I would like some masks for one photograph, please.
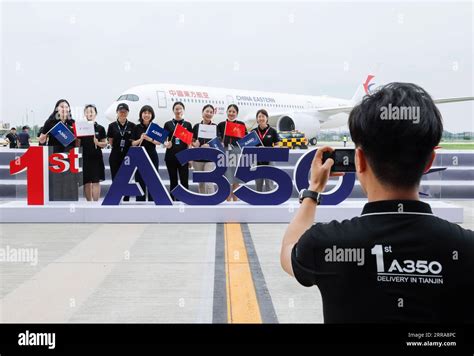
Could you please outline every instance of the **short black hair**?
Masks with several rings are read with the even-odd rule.
[[[155,115],[154,111],[152,107],[148,105],[146,105],[142,107],[139,113],[139,121],[142,125],[143,123],[142,114],[145,112],[150,112],[152,117],[151,118],[150,122],[154,120],[155,116]]]
[[[10,130],[16,130],[16,127],[11,127]]]
[[[259,114],[262,114],[267,117],[268,120],[269,115],[267,111],[268,110],[263,109],[259,109],[261,110],[258,110],[256,114],[256,118],[258,118]]]
[[[174,110],[174,109],[177,105],[181,105],[185,111],[185,107],[184,103],[180,102],[182,101],[178,101],[174,103],[172,107],[173,112]]]
[[[22,130],[29,129],[29,127],[28,126],[24,126],[23,125]]]
[[[84,111],[84,112],[89,108],[95,109],[94,110],[96,114],[98,113],[97,110],[96,106],[93,104],[89,104],[85,106]]]
[[[237,114],[239,113],[239,109],[237,105],[235,104],[232,104],[228,105],[228,106],[226,110],[226,113],[230,108],[234,108],[236,110]]]
[[[364,97],[361,103],[355,106],[350,113],[348,123],[351,136],[356,146],[362,149],[376,177],[384,184],[391,187],[410,188],[418,186],[432,152],[441,140],[443,129],[442,117],[431,97],[424,89],[415,84],[394,82],[381,87],[373,93]],[[398,116],[395,115],[398,109]]]
[[[211,108],[214,112],[215,111],[215,107],[214,109],[213,105],[209,104],[207,104],[203,106],[202,111],[203,113],[207,108]]]

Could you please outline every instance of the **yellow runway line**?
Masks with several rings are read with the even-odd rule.
[[[236,223],[225,224],[224,234],[225,240],[225,261],[226,279],[227,307],[228,323],[262,323],[262,320],[256,293],[243,236],[240,224]]]

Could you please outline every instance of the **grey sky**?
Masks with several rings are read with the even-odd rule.
[[[123,91],[134,85],[165,82],[319,95],[323,94],[350,99],[359,84],[377,63],[382,63],[382,70],[374,82],[407,81],[417,83],[429,91],[435,98],[473,95],[473,11],[471,2],[457,3],[431,2],[417,3],[398,2],[388,3],[270,2],[258,3],[248,2],[232,3],[202,2],[184,3],[142,2],[45,2],[3,3],[1,11],[1,81],[2,87],[0,121],[23,124],[28,111],[28,124],[42,123],[52,110],[57,99],[66,97],[74,108],[92,102],[98,105],[100,122],[105,125],[104,111]],[[440,105],[445,121],[445,128],[450,131],[474,131],[474,103],[460,103]]]

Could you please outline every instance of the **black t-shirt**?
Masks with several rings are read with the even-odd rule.
[[[20,132],[18,135],[18,140],[21,146],[29,146],[29,141],[30,137],[29,133],[25,132]]]
[[[166,149],[165,156],[165,160],[175,160],[177,153],[188,148],[188,144],[179,139],[173,136],[171,139],[172,143],[171,148]],[[191,123],[186,121],[183,119],[179,121],[173,119],[166,122],[163,128],[170,132],[170,137],[174,133],[176,125],[182,125],[186,129],[191,132],[193,131]]]
[[[366,203],[361,216],[339,222],[317,223],[305,232],[292,251],[292,265],[294,274],[299,283],[305,286],[318,285],[322,296],[325,323],[370,322],[376,323],[397,322],[474,322],[474,309],[472,305],[474,298],[474,232],[434,216],[429,205],[419,201],[378,201]]]
[[[148,127],[140,123],[135,126],[132,133],[132,138],[134,141],[140,139],[141,135],[146,132]],[[146,141],[148,140],[143,140],[140,146],[145,148],[145,149],[149,155],[157,156],[156,147],[156,145],[152,142]]]
[[[83,147],[83,154],[87,156],[96,157],[101,155],[101,148],[95,145],[93,136],[86,136],[80,138],[81,142],[81,146]],[[96,122],[94,122],[95,137],[100,141],[106,138],[105,128]]]
[[[60,120],[53,116],[54,117],[51,117],[44,123],[42,131],[44,134],[48,133],[47,146],[54,146],[58,148],[62,151],[67,151],[75,146],[75,141],[73,141],[66,147],[63,146],[61,142],[60,142],[52,135],[49,132]],[[74,133],[74,131],[73,126],[75,121],[72,119],[67,119],[63,122],[66,127],[73,133]]]
[[[262,142],[264,147],[273,147],[275,143],[279,142],[279,137],[277,132],[275,129],[268,125],[265,129],[261,130],[259,126],[251,130],[256,132]],[[259,165],[269,165],[269,162],[264,161],[256,163]],[[262,146],[260,143],[258,146]]]
[[[107,132],[107,137],[113,139],[112,146],[112,151],[119,152],[126,154],[131,145],[132,137],[132,132],[135,126],[135,124],[127,120],[123,126],[118,120],[114,122],[109,124]]]
[[[239,138],[230,136],[226,136],[225,134],[226,122],[230,122],[243,125],[245,128],[245,134],[246,136],[248,132],[244,122],[237,120],[232,121],[228,120],[224,120],[226,121],[220,122],[217,126],[217,135],[222,141],[223,139],[223,144],[226,148],[230,145],[237,146],[237,141],[241,139]]]
[[[273,147],[275,143],[279,142],[279,137],[277,131],[273,128],[271,126],[267,126],[266,128],[262,130],[258,126],[251,131],[255,131],[259,137],[262,142],[264,147]],[[263,145],[258,145],[261,146]]]
[[[6,137],[9,141],[9,148],[17,148],[18,142],[18,135],[11,132],[7,134]]]
[[[203,121],[200,122],[202,123],[196,124],[194,125],[193,130],[193,140],[198,140],[200,144],[201,145],[205,144],[212,140],[212,139],[203,138],[199,138],[198,136],[199,132],[199,126],[201,125],[205,125]],[[215,125],[217,124],[213,123],[208,124],[210,125],[217,126]],[[217,135],[217,128],[216,130],[216,137]]]

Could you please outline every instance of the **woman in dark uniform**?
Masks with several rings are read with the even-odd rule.
[[[199,129],[201,125],[210,125],[217,126],[212,121],[215,111],[214,107],[210,104],[206,104],[202,110],[202,121],[194,125],[193,130],[193,147],[197,148],[201,147],[203,148],[210,147],[208,143],[212,138],[205,138],[199,137]],[[195,172],[206,171],[213,171],[215,167],[215,163],[213,162],[202,160],[193,161],[193,167]],[[213,194],[215,191],[215,187],[213,183],[208,183],[200,182],[198,190],[200,194]]]
[[[166,141],[164,145],[166,147],[165,160],[170,180],[170,193],[178,184],[178,176],[179,174],[180,183],[188,190],[189,164],[181,165],[176,157],[177,153],[188,148],[190,146],[178,138],[172,136],[170,140]],[[173,105],[173,111],[175,118],[165,123],[164,128],[172,134],[174,132],[177,125],[181,125],[190,132],[192,131],[192,127],[191,123],[184,120],[183,118],[185,107],[182,102],[175,102]],[[173,201],[177,199],[171,194]]]
[[[108,141],[112,149],[109,158],[109,163],[111,172],[112,180],[114,179],[131,145],[132,139],[132,132],[136,124],[128,121],[127,117],[130,109],[126,103],[120,103],[117,107],[117,120],[114,122],[109,124],[107,132]],[[125,201],[129,201],[129,197],[125,196],[123,200]]]
[[[239,110],[236,104],[230,104],[227,108],[227,120],[219,123],[217,127],[217,134],[223,142],[223,144],[226,149],[227,157],[229,164],[229,166],[226,171],[225,175],[228,180],[232,185],[230,194],[226,201],[237,201],[238,199],[233,193],[239,186],[240,180],[235,177],[236,166],[238,163],[238,157],[241,151],[239,147],[236,142],[240,139],[239,138],[225,135],[226,122],[230,122],[243,125],[245,128],[245,135],[248,133],[244,122],[237,120]]]
[[[84,195],[87,201],[98,201],[100,197],[100,182],[105,180],[105,170],[102,152],[102,149],[107,146],[105,128],[96,122],[97,110],[94,105],[87,105],[84,110],[85,119],[94,123],[94,127],[95,135],[83,137],[79,139],[83,152],[83,175]]]
[[[66,147],[53,136],[49,132],[57,123],[61,122],[72,132],[74,132],[73,127],[74,121],[70,114],[70,106],[68,101],[64,99],[60,99],[56,104],[54,110],[45,122],[43,126],[42,132],[39,138],[39,142],[43,145],[46,141],[49,148],[49,154],[56,153],[68,153],[70,150],[78,145],[78,141],[74,140]],[[54,173],[50,172],[49,177],[49,201],[78,201],[78,190],[80,178],[80,175],[76,173],[71,173],[69,170],[62,173]]]
[[[154,111],[152,107],[148,105],[146,105],[141,108],[139,115],[139,124],[134,127],[132,134],[132,145],[144,147],[149,157],[158,172],[159,166],[159,161],[157,152],[156,147],[160,145],[160,142],[154,140],[146,134],[148,127],[155,117]],[[135,180],[139,183],[145,195],[136,197],[136,201],[146,201],[147,195],[149,202],[153,200],[150,194],[147,192],[145,184],[138,171],[135,176]]]
[[[279,140],[277,131],[268,124],[268,113],[265,109],[261,109],[257,111],[256,118],[258,126],[252,130],[256,132],[260,139],[264,147],[273,147]],[[256,190],[260,192],[267,192],[273,190],[273,181],[270,179],[256,179]],[[257,165],[270,165],[270,162],[257,162]],[[262,146],[260,143],[258,146]]]

